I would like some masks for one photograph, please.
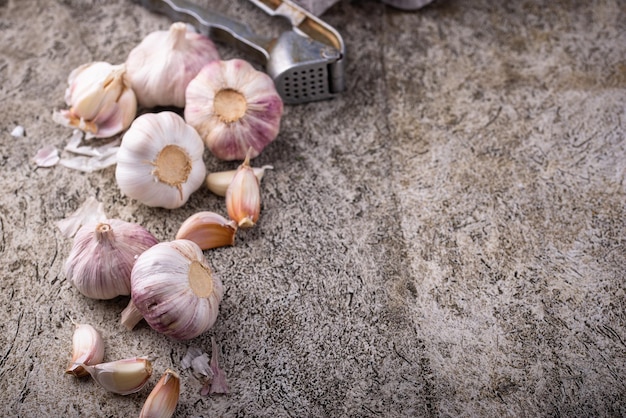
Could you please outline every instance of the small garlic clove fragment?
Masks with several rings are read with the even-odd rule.
[[[206,185],[210,191],[219,196],[225,196],[227,189],[238,170],[226,170],[228,171],[215,172],[208,174],[206,180]],[[264,176],[265,170],[273,169],[272,165],[266,165],[261,167],[253,167],[253,171],[260,182]]]
[[[171,369],[167,369],[151,392],[145,402],[140,414],[140,418],[169,418],[173,416],[179,399],[180,391],[180,378],[178,374]]]
[[[183,222],[176,235],[175,239],[185,239],[193,241],[203,250],[221,247],[224,246],[233,245],[235,241],[235,236],[237,229],[237,224],[216,213],[208,211],[202,211],[194,214]]]
[[[261,201],[259,181],[249,164],[250,156],[249,152],[245,160],[239,167],[233,179],[226,192],[226,204],[229,217],[236,222],[240,228],[249,228],[255,225],[259,218]]]
[[[143,388],[152,374],[152,365],[149,359],[143,358],[135,357],[133,358],[98,364],[91,366],[85,364],[81,364],[84,368],[98,384],[108,391],[118,394],[125,395],[131,394],[137,392]]]
[[[97,330],[92,326],[88,324],[76,324],[72,340],[72,359],[70,365],[66,368],[65,373],[80,377],[87,376],[88,373],[81,364],[94,365],[102,362],[104,357],[104,344],[101,336]]]

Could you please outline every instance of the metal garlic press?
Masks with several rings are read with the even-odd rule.
[[[232,45],[254,57],[256,61],[264,65],[267,73],[273,80],[277,90],[285,103],[298,104],[332,98],[345,89],[344,69],[345,61],[345,48],[343,40],[335,29],[318,18],[289,0],[248,0],[270,15],[287,18],[293,29],[285,31],[275,38],[268,38],[257,35],[245,24],[200,7],[187,0],[134,0],[150,10],[167,16],[174,21],[181,21],[191,24],[200,32],[214,40]]]

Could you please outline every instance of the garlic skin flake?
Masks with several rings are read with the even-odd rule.
[[[138,318],[129,311],[139,311],[148,324],[155,330],[176,339],[183,340],[194,338],[213,326],[218,315],[219,305],[223,297],[223,286],[221,280],[213,272],[199,246],[191,241],[182,239],[157,244],[140,255],[134,265],[131,276],[132,300],[122,316],[122,324],[131,329],[135,326],[134,319]]]
[[[174,106],[182,108],[185,106],[185,91],[189,83],[197,74],[206,63],[220,59],[217,49],[211,40],[205,36],[188,30],[187,24],[181,22],[174,22],[168,31],[156,31],[149,34],[130,52],[126,62],[127,76],[136,95],[139,105],[148,108],[159,106]]]
[[[75,235],[72,249],[65,265],[65,274],[68,279],[84,296],[95,299],[110,299],[122,295],[129,295],[131,291],[130,279],[132,268],[136,257],[159,242],[152,234],[140,225],[116,219],[109,219],[103,222],[92,222],[81,227]]]
[[[66,104],[70,106],[69,110],[53,111],[53,120],[65,126],[76,128],[86,132],[89,137],[103,138],[110,137],[121,132],[127,128],[136,116],[137,106],[136,96],[126,78],[126,70],[124,65],[113,65],[106,62],[99,61],[84,64],[72,71],[68,79],[69,86],[66,90],[65,95]]]
[[[234,245],[237,228],[237,224],[233,221],[226,218],[216,213],[208,211],[202,211],[194,214],[185,220],[179,229],[176,235],[175,239],[185,239],[193,241],[203,250],[216,248],[230,245]]]
[[[88,373],[81,364],[92,365],[98,364],[102,362],[104,358],[104,343],[100,334],[94,327],[88,324],[76,324],[72,339],[72,358],[70,363],[64,372],[79,377],[87,376]]]
[[[186,106],[184,112],[185,120],[198,131],[213,155],[222,160],[244,160],[249,148],[253,148],[250,158],[258,156],[263,149],[277,137],[283,110],[283,103],[275,88],[273,81],[268,75],[255,69],[246,61],[239,59],[226,61],[214,61],[207,64],[189,84],[186,91]]]
[[[135,357],[132,358],[103,363],[92,366],[81,364],[85,369],[98,384],[108,391],[122,395],[126,395],[135,393],[142,389],[149,379],[152,373],[152,363],[146,358]]]
[[[155,386],[146,400],[138,418],[169,418],[173,416],[179,399],[180,391],[180,377],[174,370],[167,369]]]
[[[203,184],[206,174],[206,168],[203,160],[204,144],[197,132],[176,113],[168,111],[157,113],[148,113],[138,117],[124,135],[117,156],[116,181],[122,193],[148,206],[175,209],[186,203],[192,193]]]
[[[237,173],[237,170],[226,170],[228,171],[215,172],[209,173],[206,178],[206,184],[208,189],[213,193],[219,196],[225,196],[228,187]],[[254,173],[259,181],[260,183],[264,175],[266,170],[270,170],[274,167],[270,165],[266,165],[261,167],[252,167]]]
[[[243,228],[249,228],[255,225],[258,220],[260,214],[261,204],[260,188],[259,181],[249,163],[250,156],[247,156],[245,160],[239,167],[227,190],[225,200],[229,217],[237,223],[238,227]]]

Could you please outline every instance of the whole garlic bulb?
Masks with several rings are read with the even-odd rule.
[[[277,137],[283,110],[283,103],[275,88],[273,81],[267,74],[256,70],[246,61],[239,59],[226,61],[214,61],[207,64],[189,84],[186,91],[186,106],[184,112],[185,120],[198,131],[212,153],[218,158],[224,160],[244,160],[250,147],[252,149],[251,158],[257,157],[263,149]]]
[[[53,119],[62,125],[79,129],[86,132],[88,137],[106,138],[121,132],[127,128],[136,116],[137,106],[136,97],[126,78],[126,69],[124,65],[112,65],[106,62],[94,62],[82,65],[71,72],[68,81],[69,85],[65,93],[65,100],[70,109],[53,112]]]
[[[97,222],[86,224],[79,229],[74,238],[74,242],[69,256],[65,264],[65,275],[84,296],[95,299],[110,299],[122,295],[129,295],[131,291],[130,281],[132,268],[136,257],[159,242],[152,234],[140,225],[116,219],[109,219],[103,222]]]
[[[198,189],[205,180],[206,168],[203,160],[204,144],[196,131],[174,112],[164,111],[165,112],[144,114],[136,119],[123,137],[117,156],[116,181],[122,193],[141,202],[145,205],[170,209],[178,208],[186,202],[192,193]]]
[[[203,333],[214,325],[223,295],[223,286],[221,281],[212,271],[202,251],[197,244],[188,240],[180,239],[158,244],[139,256],[133,268],[131,279],[131,302],[122,314],[122,323],[131,330],[142,316],[154,330],[176,339],[191,339]]]
[[[167,106],[175,106],[181,108],[185,106],[185,91],[188,84],[207,62],[220,59],[217,49],[211,40],[205,36],[188,30],[187,25],[182,22],[174,22],[168,31],[156,31],[149,34],[130,52],[126,62],[127,75],[140,105],[144,107]]]

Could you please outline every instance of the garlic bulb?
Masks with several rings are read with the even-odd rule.
[[[131,330],[141,316],[155,330],[176,339],[191,339],[203,333],[213,326],[217,318],[219,306],[223,296],[223,288],[221,280],[213,273],[199,246],[192,241],[180,239],[155,245],[138,257],[132,271],[131,280],[131,302],[122,314],[122,323]]]
[[[62,125],[79,129],[86,132],[88,137],[106,138],[121,132],[127,128],[136,116],[137,106],[136,97],[126,78],[126,69],[124,65],[112,65],[106,62],[93,62],[80,66],[72,71],[68,79],[69,86],[65,93],[65,100],[70,109],[53,112],[53,119]]]
[[[143,388],[152,374],[152,365],[149,359],[143,358],[135,357],[132,358],[103,363],[91,366],[82,364],[85,369],[98,384],[108,391],[123,395],[127,395],[137,392]]]
[[[204,144],[196,131],[174,112],[165,111],[158,113],[148,113],[137,118],[123,137],[117,156],[116,179],[122,193],[146,205],[171,209],[177,208],[186,203],[190,195],[202,185],[206,174],[206,168],[203,160]]]
[[[237,170],[226,170],[228,171],[215,172],[209,173],[206,178],[206,184],[208,189],[213,193],[219,196],[225,196],[228,187],[237,173]],[[266,165],[261,167],[252,167],[254,173],[259,181],[260,182],[264,176],[265,170],[272,169],[274,167],[270,165]]]
[[[180,393],[180,378],[178,374],[171,369],[167,369],[155,386],[146,400],[138,418],[170,418],[174,414]]]
[[[249,148],[253,149],[251,158],[255,157],[278,135],[280,122],[283,110],[283,103],[275,88],[273,81],[267,74],[256,70],[248,63],[239,58],[227,61],[214,61],[207,64],[189,84],[186,91],[186,104],[184,115],[186,121],[198,131],[212,153],[218,158],[224,160],[244,160]]]
[[[193,241],[203,250],[221,247],[234,244],[237,225],[234,221],[227,219],[216,213],[208,211],[202,211],[194,214],[185,220],[179,229],[176,235],[175,239],[185,239]]]
[[[77,377],[82,377],[88,375],[88,373],[81,364],[94,365],[102,362],[104,357],[104,344],[101,336],[97,330],[92,326],[88,324],[76,324],[72,340],[73,347],[72,352],[72,358],[68,367],[66,368],[65,373],[73,375]]]
[[[184,22],[176,22],[171,25],[169,31],[156,31],[149,34],[130,52],[126,62],[127,76],[136,95],[139,104],[144,107],[167,106],[175,106],[181,108],[185,106],[185,91],[188,84],[197,74],[205,64],[214,60],[219,60],[219,54],[213,42],[205,36],[189,30]]]
[[[230,218],[236,222],[239,227],[244,228],[249,228],[255,225],[258,220],[260,214],[261,204],[260,190],[259,181],[249,163],[249,155],[239,167],[231,183],[227,189],[225,198],[228,213]]]
[[[140,225],[116,219],[110,219],[103,222],[92,222],[81,227],[74,237],[74,242],[69,256],[65,264],[65,272],[66,276],[84,296],[95,299],[110,299],[122,295],[129,295],[131,290],[130,281],[132,268],[136,257],[159,241],[152,234]]]

